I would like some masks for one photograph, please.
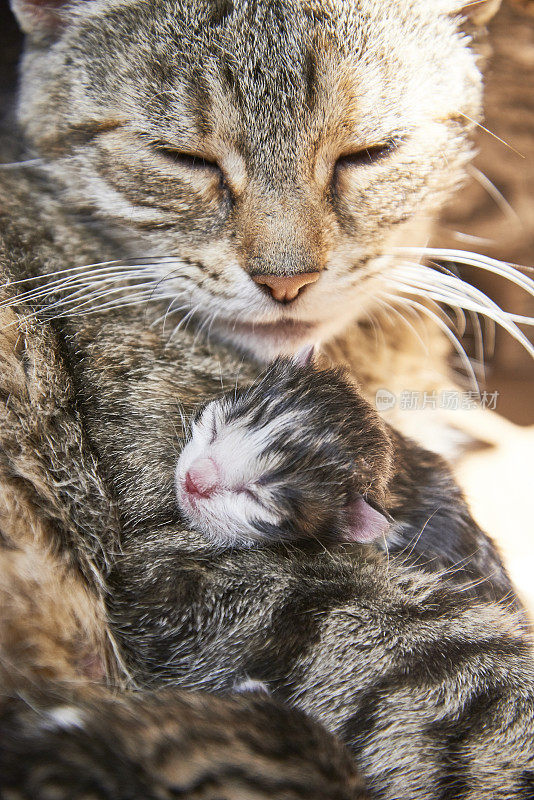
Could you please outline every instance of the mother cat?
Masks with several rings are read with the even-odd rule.
[[[252,374],[254,366],[221,347],[211,352],[202,341],[202,324],[225,342],[261,358],[331,335],[372,307],[389,272],[391,245],[411,235],[415,216],[428,215],[455,184],[468,155],[469,120],[479,113],[480,80],[473,56],[458,31],[452,2],[351,3],[86,2],[68,8],[21,0],[14,7],[31,38],[23,68],[20,116],[31,144],[44,159],[45,173],[5,181],[2,262],[8,278],[21,278],[113,257],[153,256],[148,266],[83,269],[81,283],[61,281],[46,295],[11,298],[4,308],[1,448],[3,573],[2,670],[6,693],[25,698],[26,708],[4,700],[1,732],[5,742],[24,742],[27,758],[42,752],[54,731],[44,709],[62,702],[52,719],[66,730],[83,730],[93,692],[87,681],[130,682],[141,690],[166,685],[224,691],[247,676],[265,681],[278,697],[311,713],[350,745],[373,798],[525,798],[534,796],[534,664],[529,643],[514,615],[499,605],[476,601],[446,583],[359,549],[350,554],[282,549],[213,555],[200,535],[183,529],[174,501],[173,473],[178,445],[177,400],[187,407],[217,393],[222,381]],[[109,310],[108,314],[37,323],[28,315],[44,298],[51,309],[106,302],[126,278],[132,285],[123,299],[151,304]],[[198,330],[170,336],[156,326],[170,296]],[[88,769],[97,769],[95,750],[86,746]],[[155,696],[141,692],[138,702],[151,709]],[[113,738],[113,712],[106,708],[105,723]],[[496,3],[475,3],[478,13]]]

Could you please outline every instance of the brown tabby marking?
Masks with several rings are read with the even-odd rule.
[[[480,112],[481,80],[475,56],[460,33],[461,1],[402,0],[395,15],[375,0],[324,4],[309,0],[227,4],[221,12],[217,3],[121,3],[110,0],[97,12],[91,4],[66,10],[63,29],[35,22],[30,5],[14,0],[14,7],[33,44],[23,62],[19,116],[32,147],[45,158],[45,170],[62,184],[68,204],[104,222],[107,236],[120,243],[120,256],[173,254],[179,259],[174,276],[163,267],[160,275],[176,294],[176,304],[193,311],[216,334],[263,360],[294,350],[304,342],[330,338],[380,306],[380,292],[387,290],[394,245],[425,240],[429,219],[460,181],[471,154],[469,135]],[[295,276],[321,274],[286,303],[250,278]],[[476,3],[476,12],[495,4]]]
[[[160,760],[152,770],[151,746],[168,721],[167,708],[186,716],[177,688],[225,692],[247,677],[267,682],[275,697],[311,714],[347,742],[374,800],[530,799],[534,791],[534,661],[519,618],[501,604],[472,599],[464,588],[358,548],[344,554],[311,547],[213,554],[196,531],[184,528],[174,501],[172,473],[183,433],[177,423],[179,402],[187,410],[219,393],[222,384],[253,376],[256,368],[222,347],[210,350],[199,331],[164,332],[156,320],[168,307],[163,303],[85,317],[55,320],[53,306],[30,331],[20,319],[25,345],[7,357],[23,362],[7,376],[15,389],[26,375],[29,391],[2,392],[2,486],[22,504],[20,529],[10,530],[2,553],[26,553],[32,519],[42,515],[46,551],[65,561],[76,585],[94,599],[98,648],[100,642],[98,608],[105,603],[109,641],[118,643],[117,672],[123,659],[139,690],[138,696],[48,683],[31,689],[29,709],[15,694],[27,691],[34,664],[20,661],[10,673],[12,692],[2,698],[2,735],[12,759],[0,776],[33,799],[73,797],[66,760],[72,756],[83,791],[106,797],[194,795],[196,787],[160,784]],[[33,40],[25,58],[20,117],[35,149],[81,125],[126,119],[129,124],[81,142],[76,136],[65,155],[47,162],[49,185],[41,174],[7,180],[2,189],[3,264],[16,279],[120,255],[178,253],[182,269],[172,286],[185,311],[199,307],[204,323],[219,314],[219,336],[249,348],[259,359],[294,347],[298,340],[330,336],[375,302],[380,282],[365,267],[386,252],[419,213],[430,214],[458,180],[469,153],[468,133],[480,107],[480,74],[453,17],[459,3],[402,0],[394,9],[375,0],[323,4],[262,0],[252,3],[173,2],[76,4],[63,29],[43,24],[47,6],[32,7],[29,0],[16,7]],[[307,247],[298,228],[288,242],[289,195],[300,223],[305,212],[325,223],[317,241],[332,249],[320,279],[287,306],[277,302],[250,279],[236,242],[247,200],[254,201],[259,222],[277,216],[269,269],[299,271]],[[334,136],[335,180],[326,191],[324,171],[311,155],[323,107],[337,136],[345,121],[343,146]],[[316,748],[292,751],[291,728],[282,723],[269,737],[270,717],[258,718],[265,747],[283,747],[282,764],[318,761]],[[80,652],[62,642],[61,623],[51,625],[52,646],[63,648],[67,677],[88,671],[84,640]],[[16,608],[35,610],[28,600],[34,584],[10,566]],[[259,785],[265,796],[310,795],[300,778],[296,788]],[[231,770],[229,718],[216,745]],[[18,648],[33,624],[20,625],[20,642],[7,618],[6,646]],[[180,757],[180,729],[171,726],[170,764]],[[120,708],[142,721],[129,739]],[[197,727],[199,749],[212,742],[215,728]],[[70,628],[76,638],[85,614],[83,603]],[[340,121],[327,101],[331,90],[345,116]],[[258,757],[239,751],[250,768],[252,785]],[[39,646],[37,676],[51,666]],[[42,592],[58,591],[47,567]],[[233,199],[224,172],[238,175]],[[217,165],[203,145],[217,141]],[[380,156],[363,165],[361,148]],[[28,770],[28,752],[36,753],[35,770]],[[352,85],[354,103],[347,109],[347,88]],[[463,123],[441,121],[459,112]],[[309,57],[312,44],[319,52],[314,66]],[[24,370],[24,352],[30,353],[28,376]],[[318,749],[329,748],[323,731]],[[139,759],[148,750],[148,767]]]
[[[13,699],[0,705],[0,736],[17,734],[0,751],[0,797],[12,800],[35,800],[62,796],[71,800],[171,800],[176,797],[191,800],[326,800],[372,800],[346,751],[317,724],[301,713],[286,708],[266,697],[218,698],[198,693],[179,693],[167,690],[138,696],[125,694],[113,697],[95,689],[86,692],[81,702],[69,688],[56,695],[34,689],[27,700]]]

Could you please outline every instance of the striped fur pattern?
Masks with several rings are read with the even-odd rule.
[[[34,155],[41,157],[43,171],[61,183],[65,203],[105,224],[106,234],[120,244],[121,257],[178,255],[179,275],[160,265],[158,290],[173,290],[176,307],[196,315],[215,335],[265,360],[294,351],[302,344],[339,335],[352,320],[363,320],[379,306],[380,292],[389,292],[395,245],[426,244],[430,219],[461,181],[472,150],[470,135],[481,112],[481,79],[477,58],[464,32],[462,14],[495,10],[496,0],[468,3],[457,0],[400,0],[393,9],[375,0],[320,2],[316,0],[207,0],[154,2],[114,0],[55,4],[51,12],[34,0],[13,0],[13,7],[31,40],[23,62],[18,114]],[[320,278],[289,304],[279,303],[250,277],[320,272]]]
[[[432,572],[450,571],[448,577],[467,586],[471,580],[475,595],[518,602],[495,546],[474,521],[446,462],[388,426],[340,368],[325,368],[313,363],[300,363],[298,359],[278,359],[252,385],[231,391],[196,412],[189,439],[177,463],[177,494],[188,521],[215,543],[227,547],[311,539],[330,545],[351,539],[352,512],[365,513],[364,499],[371,507],[368,525],[375,523],[374,510],[393,523],[381,538],[382,527],[372,537],[387,553],[403,555],[406,561]],[[213,460],[221,477],[214,493],[188,502],[181,485],[189,465],[197,458]]]
[[[95,688],[85,693],[83,702],[57,687],[54,694],[34,690],[30,695],[3,703],[0,712],[0,797],[12,800],[39,800],[52,797],[73,800],[170,800],[175,797],[196,800],[266,800],[271,797],[286,800],[370,800],[348,752],[305,714],[291,710],[264,696],[226,697],[166,690],[141,696],[111,696]]]
[[[520,621],[500,605],[473,600],[468,593],[445,582],[368,552],[326,554],[322,548],[243,549],[209,558],[195,558],[170,542],[169,533],[161,532],[149,541],[133,543],[113,578],[110,611],[127,662],[139,683],[176,684],[185,688],[224,691],[240,674],[265,682],[274,696],[313,714],[349,745],[373,798],[493,798],[503,800],[533,796],[534,737],[531,724],[534,710],[534,675],[531,645]],[[163,617],[166,637],[160,636]]]
[[[207,398],[219,397],[221,373],[251,384],[256,371],[231,352],[202,345],[190,329],[171,339],[149,327],[160,311],[121,309],[71,320],[31,321],[29,306],[11,307],[19,328],[16,337],[3,328],[2,357],[14,367],[1,371],[3,411],[16,410],[0,428],[2,454],[10,463],[1,476],[2,496],[12,497],[19,507],[18,523],[7,528],[3,517],[2,575],[11,605],[1,604],[3,741],[26,741],[28,707],[12,705],[22,695],[35,710],[68,706],[70,722],[85,711],[96,682],[105,696],[106,742],[116,741],[117,753],[123,752],[125,737],[109,722],[115,696],[131,702],[122,684],[138,687],[139,716],[149,715],[154,697],[146,690],[228,692],[247,679],[264,682],[274,698],[308,713],[349,744],[371,798],[527,798],[532,792],[534,685],[534,660],[522,623],[511,610],[452,585],[445,576],[430,576],[363,546],[327,552],[317,544],[214,552],[202,535],[183,526],[174,497],[174,467],[186,433],[177,420]],[[15,224],[11,214],[2,218],[3,258],[12,273],[27,270],[38,260],[68,265],[73,256],[43,235],[32,209],[35,199],[19,179],[11,185],[3,208],[21,212]],[[107,542],[108,564],[94,557],[79,526],[79,513],[93,512],[98,540]],[[36,745],[60,776],[64,765],[56,730],[43,729]],[[69,491],[60,493],[54,463],[74,434],[86,444],[70,451]],[[60,571],[46,559],[61,557],[66,536],[81,566],[91,560],[96,570],[65,562],[70,586],[60,580]],[[68,220],[68,243],[91,258],[89,232]],[[117,797],[131,789],[131,778],[113,766],[120,789],[110,789],[108,796]],[[47,507],[49,521],[40,540],[32,533]],[[95,719],[92,751],[99,755],[102,726]],[[71,382],[77,402],[65,402],[65,391],[50,392]],[[44,390],[49,389],[39,415],[30,399]],[[88,473],[97,476],[102,491],[86,490]],[[53,220],[58,233],[66,222],[59,207]],[[33,542],[35,556],[28,563],[26,553]],[[10,770],[18,770],[16,751]]]
[[[294,350],[301,340],[326,336],[362,313],[364,285],[373,304],[374,270],[397,235],[406,243],[416,212],[429,213],[458,181],[469,153],[468,134],[480,107],[480,74],[454,15],[462,3],[404,0],[394,9],[375,2],[145,2],[97,0],[65,8],[27,1],[13,4],[31,39],[25,58],[19,117],[46,170],[5,179],[0,189],[1,257],[9,298],[2,308],[0,391],[0,591],[0,760],[1,800],[92,798],[223,798],[366,797],[378,800],[531,799],[534,792],[534,659],[522,621],[512,609],[447,580],[360,545],[331,551],[313,542],[219,552],[183,521],[175,501],[173,471],[185,437],[178,415],[257,377],[257,365],[220,346],[207,347],[200,330],[182,324],[172,335],[161,326],[170,307],[163,297],[150,306],[113,306],[108,313],[57,319],[51,296],[16,301],[17,281],[111,259],[178,253],[183,270],[170,289],[185,321],[197,312],[206,325],[260,358]],[[289,265],[293,273],[319,266],[322,278],[292,306],[277,306],[249,277]],[[249,681],[265,683],[273,698],[213,698]],[[315,160],[309,134],[320,119],[330,120],[329,136],[315,138],[324,158]],[[362,787],[334,734],[348,746],[366,788]],[[199,762],[183,764],[194,742]],[[389,337],[391,352],[402,344],[397,330]],[[280,126],[280,110],[300,112]]]
[[[120,523],[113,492],[102,475],[100,464],[72,398],[72,382],[57,339],[50,328],[32,317],[28,306],[3,312],[0,345],[0,620],[0,793],[1,800],[96,800],[160,800],[179,797],[202,800],[253,798],[363,800],[370,797],[353,762],[341,743],[308,716],[262,694],[250,694],[245,683],[238,696],[224,698],[171,690],[145,693],[126,691],[131,679],[111,628],[105,606],[112,563],[121,556]],[[21,240],[4,228],[4,261],[12,264]]]

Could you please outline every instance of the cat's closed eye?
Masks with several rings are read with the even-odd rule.
[[[335,165],[336,171],[341,169],[371,165],[386,158],[398,149],[399,143],[397,140],[391,139],[385,142],[357,149],[338,158]]]
[[[157,142],[151,145],[152,151],[165,161],[167,164],[176,166],[192,175],[216,180],[221,189],[228,189],[226,179],[222,169],[217,162],[198,154],[184,151],[170,145]]]
[[[156,153],[162,156],[169,162],[190,170],[201,170],[218,174],[222,177],[222,172],[218,164],[214,161],[207,159],[200,155],[184,152],[174,147],[163,144],[156,144],[152,146]]]

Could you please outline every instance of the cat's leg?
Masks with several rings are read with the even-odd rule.
[[[86,691],[81,698],[67,686],[50,689],[34,687],[24,695],[0,702],[0,797],[12,800],[131,800],[163,800],[180,797],[189,800],[287,800],[300,797],[309,800],[371,800],[349,754],[337,740],[303,713],[287,708],[263,695],[220,698],[210,695],[169,690],[113,696],[100,690]]]
[[[118,533],[113,504],[97,472],[96,462],[88,445],[75,407],[73,387],[51,328],[35,320],[27,308],[6,306],[0,310],[0,670],[3,690],[17,690],[19,680],[119,681],[124,679],[114,651],[104,610],[105,572]]]

